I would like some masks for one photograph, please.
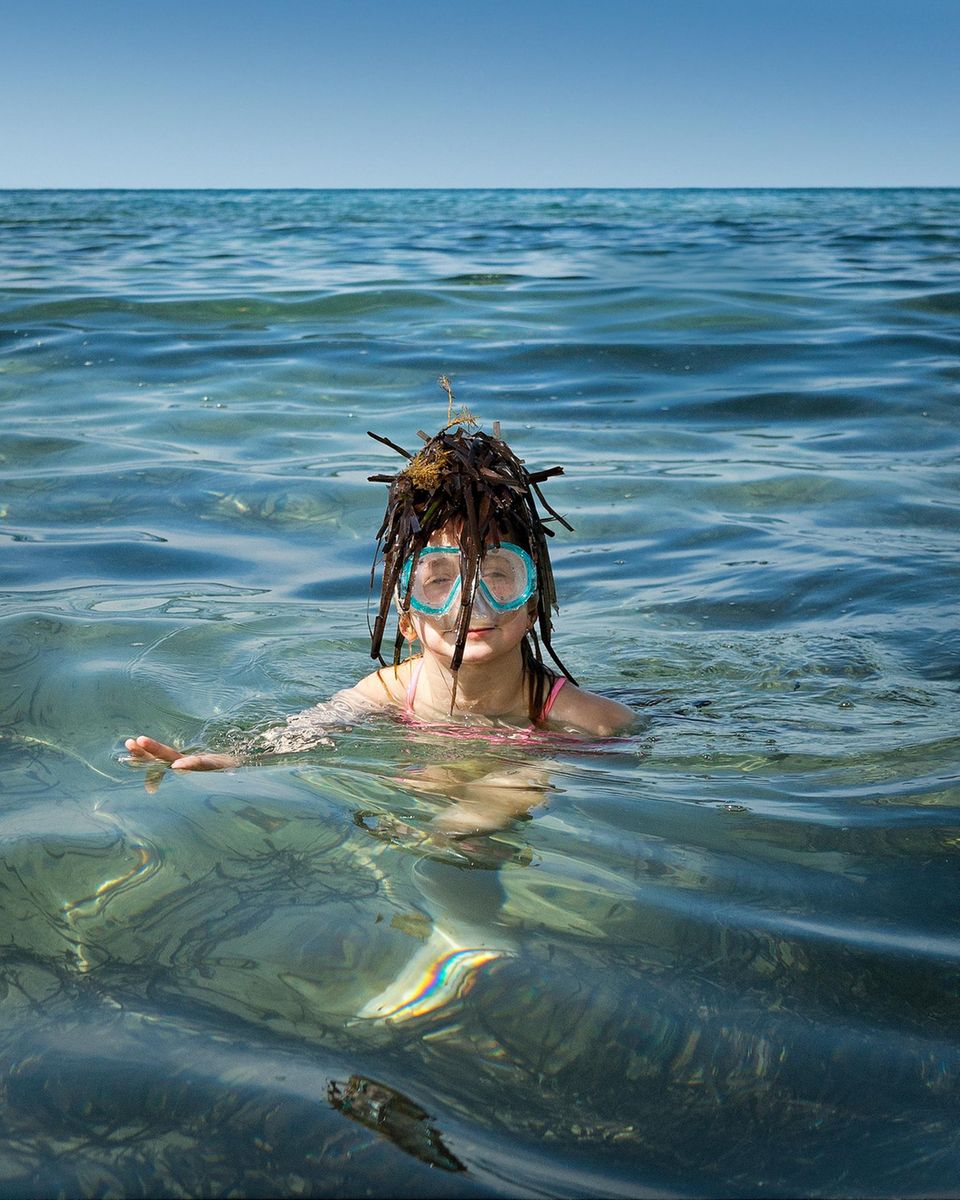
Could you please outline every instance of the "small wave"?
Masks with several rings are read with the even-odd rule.
[[[503,285],[525,281],[531,277],[523,274],[487,272],[489,273],[472,273],[451,275],[442,277],[441,282],[447,283],[476,286],[494,286]]]
[[[897,302],[897,307],[943,316],[955,317],[960,316],[960,291],[945,290],[932,292],[917,296],[906,297]]]
[[[18,325],[47,321],[55,322],[93,317],[138,317],[173,323],[204,324],[211,322],[240,321],[244,323],[278,321],[293,323],[334,318],[378,316],[394,311],[398,313],[442,309],[450,302],[433,290],[395,287],[339,292],[305,299],[297,297],[266,299],[261,296],[208,297],[201,299],[143,299],[135,296],[94,294],[76,295],[69,299],[49,300],[21,305],[9,311],[8,319]]]

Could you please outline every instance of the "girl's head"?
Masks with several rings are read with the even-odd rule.
[[[391,606],[396,602],[401,615],[392,661],[398,664],[404,639],[414,617],[427,620],[454,639],[451,670],[459,670],[475,612],[484,623],[500,625],[524,617],[524,662],[542,674],[541,642],[562,672],[569,675],[551,647],[552,612],[556,607],[556,593],[546,540],[552,533],[545,522],[551,519],[571,528],[543,499],[538,484],[562,471],[561,467],[530,473],[497,434],[491,436],[458,422],[429,437],[421,432],[425,445],[414,457],[384,438],[377,438],[408,459],[406,467],[395,476],[373,475],[371,480],[390,484],[386,513],[378,534],[378,556],[383,558],[383,575],[379,608],[372,630],[371,654],[382,661],[381,646]],[[537,508],[537,499],[551,515],[542,519]]]

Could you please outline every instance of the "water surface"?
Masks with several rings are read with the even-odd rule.
[[[5,1195],[926,1195],[954,1190],[960,1022],[957,553],[960,191],[176,192],[0,192],[0,903],[3,1101],[0,1177]],[[646,728],[604,744],[460,740],[378,719],[334,734],[330,743],[228,774],[165,778],[155,793],[121,758],[123,737],[142,731],[185,746],[246,744],[268,723],[322,699],[368,670],[367,583],[385,489],[366,478],[397,464],[368,428],[408,446],[445,419],[441,370],[488,429],[494,419],[530,466],[565,465],[548,496],[576,528],[555,538],[559,653],[581,681],[638,708]],[[531,817],[461,846],[423,840],[432,820],[493,771],[527,782]]]

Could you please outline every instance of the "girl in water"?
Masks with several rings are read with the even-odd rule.
[[[552,611],[558,606],[546,540],[551,519],[571,528],[544,500],[539,485],[562,467],[530,473],[500,437],[497,424],[492,437],[474,428],[473,418],[463,417],[429,438],[416,456],[376,434],[371,435],[403,456],[407,464],[395,475],[372,475],[371,481],[389,483],[387,510],[379,532],[377,559],[384,559],[379,609],[372,629],[371,655],[383,665],[329,701],[290,718],[264,738],[267,750],[282,754],[322,742],[322,730],[382,710],[424,725],[483,725],[517,737],[546,729],[603,738],[625,732],[635,723],[636,714],[622,704],[579,688],[552,648]],[[133,762],[166,765],[175,770],[218,770],[241,763],[235,755],[209,752],[187,753],[143,735],[124,742]],[[387,665],[380,650],[391,608],[399,612],[391,665]],[[401,662],[403,644],[420,649]],[[545,647],[556,669],[545,664],[541,649]],[[551,516],[540,517],[537,500]]]

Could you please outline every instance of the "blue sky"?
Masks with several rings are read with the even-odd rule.
[[[0,0],[0,187],[357,187],[960,186],[960,0],[388,0]]]

